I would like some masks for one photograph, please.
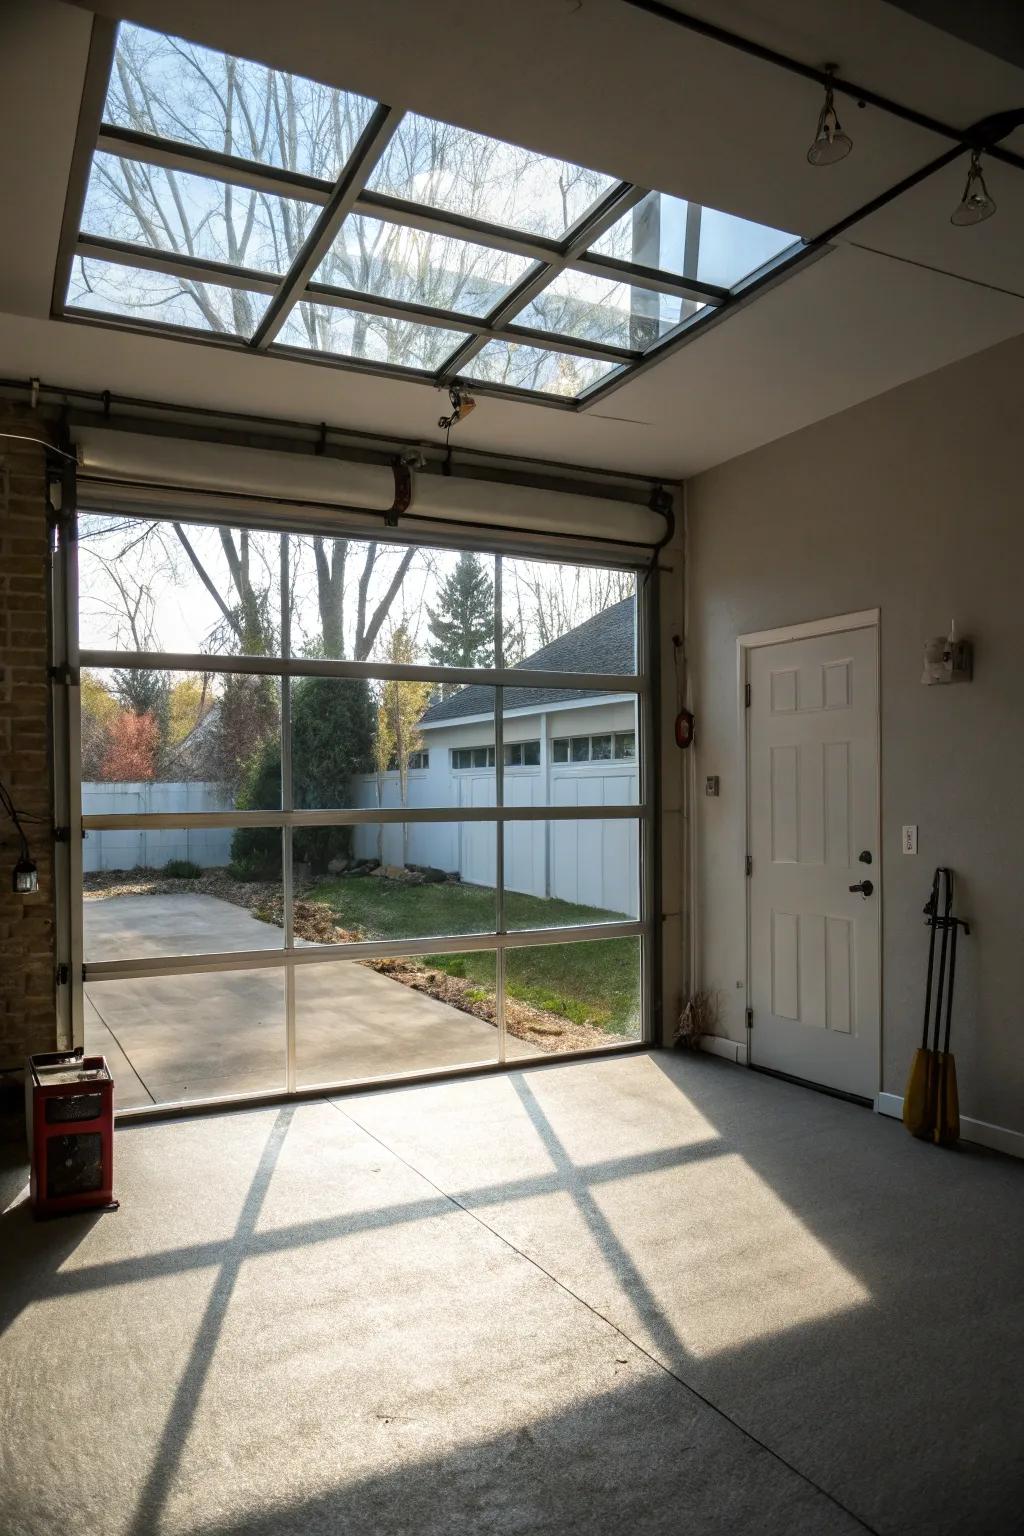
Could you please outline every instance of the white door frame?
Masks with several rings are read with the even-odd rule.
[[[876,632],[876,824],[878,921],[877,926],[878,964],[878,993],[876,1001],[878,1023],[876,1100],[882,1088],[883,979],[882,960],[884,850],[881,835],[882,805],[881,753],[881,657],[880,608],[873,608],[745,634],[737,636],[737,701],[739,738],[742,744],[742,810],[739,818],[738,839],[739,845],[738,868],[743,884],[743,904],[745,928],[745,1061],[751,1066],[751,1012],[752,1006],[750,882],[747,873],[747,859],[750,843],[750,752],[749,713],[746,701],[749,652],[762,647],[856,629],[874,628]]]

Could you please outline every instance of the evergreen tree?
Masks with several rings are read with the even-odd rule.
[[[367,684],[361,679],[312,678],[294,681],[292,692],[292,741],[294,802],[297,809],[337,809],[351,804],[351,778],[372,768],[373,707]],[[281,878],[281,834],[277,829],[247,828],[234,832],[231,849],[234,872],[241,878]],[[267,809],[280,807],[281,783],[280,733],[276,732],[257,755],[235,801],[239,809]],[[308,863],[320,874],[334,856],[347,856],[351,850],[351,827],[307,827],[294,830],[292,851],[296,863]]]
[[[464,552],[460,556],[454,569],[439,587],[437,607],[427,607],[432,643],[426,648],[429,660],[438,665],[463,667],[492,666],[494,657],[494,586],[483,563],[474,553]]]

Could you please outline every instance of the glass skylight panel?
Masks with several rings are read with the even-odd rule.
[[[697,302],[619,281],[609,280],[567,268],[515,316],[512,323],[578,339],[645,351],[665,335],[705,306]]]
[[[290,313],[277,338],[277,343],[321,353],[366,360],[387,365],[436,372],[467,338],[463,332],[333,306],[302,302]]]
[[[86,234],[280,275],[287,271],[321,209],[317,205],[278,197],[98,151],[94,156],[81,227]]]
[[[473,379],[570,398],[574,398],[622,365],[612,362],[605,362],[501,339],[492,339],[460,370]]]
[[[407,301],[477,317],[485,316],[533,266],[530,259],[452,237],[355,214],[348,216],[336,241],[314,276],[319,282],[382,298]]]
[[[120,263],[75,256],[67,296],[68,306],[143,321],[159,326],[184,327],[247,338],[252,336],[270,300],[269,296],[205,281],[174,277]]]
[[[617,183],[613,177],[409,112],[404,118],[368,183],[369,189],[439,210],[558,240]]]
[[[796,243],[797,236],[665,194],[651,191],[637,206],[617,221],[592,247],[593,252],[711,285],[730,288]]]
[[[366,98],[122,21],[104,109],[105,122],[326,180],[336,181],[376,105]]]

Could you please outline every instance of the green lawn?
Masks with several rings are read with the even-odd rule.
[[[639,1033],[640,962],[639,941],[632,937],[572,944],[536,946],[506,951],[506,984],[509,995],[578,1023],[588,1023],[631,1038]],[[328,902],[342,927],[361,930],[368,938],[432,937],[493,931],[495,924],[495,891],[490,888],[462,884],[410,885],[368,877],[342,877],[319,882],[308,894],[310,900]],[[586,906],[510,892],[506,896],[506,926],[517,929],[578,925],[613,920],[616,915]],[[424,963],[494,990],[493,951],[424,956]]]

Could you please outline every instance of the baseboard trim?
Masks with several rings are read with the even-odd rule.
[[[699,1037],[699,1048],[703,1051],[720,1056],[737,1064],[743,1064],[745,1057],[745,1046],[740,1043],[726,1037],[706,1034]]]
[[[968,1117],[961,1117],[961,1139],[976,1144],[992,1149],[1017,1158],[1024,1158],[1024,1133]],[[903,1096],[881,1091],[875,1098],[875,1109],[879,1113],[902,1120]]]

